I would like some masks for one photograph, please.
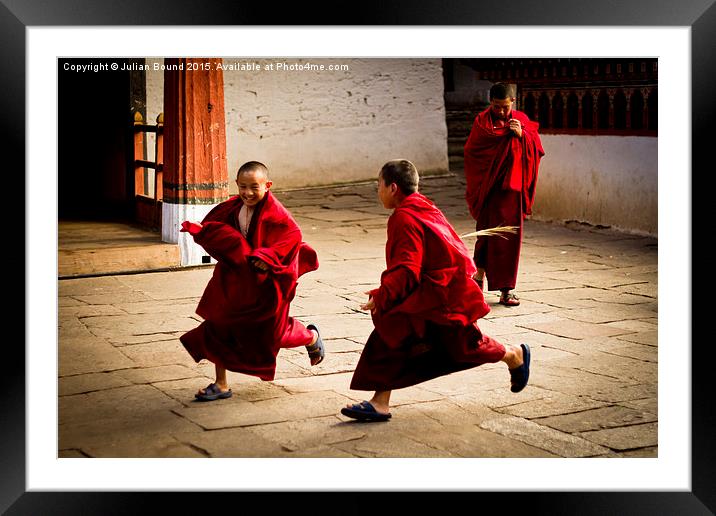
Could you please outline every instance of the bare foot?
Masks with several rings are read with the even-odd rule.
[[[521,346],[510,346],[511,348],[510,356],[506,357],[505,361],[509,369],[514,369],[522,365],[524,362],[523,350]]]
[[[388,414],[390,412],[389,410],[389,406],[383,403],[378,402],[371,398],[370,402],[378,413],[384,414]]]

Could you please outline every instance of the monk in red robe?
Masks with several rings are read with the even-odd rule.
[[[289,316],[290,301],[294,298],[298,277],[319,267],[315,250],[302,241],[302,233],[287,209],[268,191],[272,185],[265,164],[253,161],[242,165],[237,174],[238,195],[220,204],[210,211],[200,224],[184,221],[181,231],[186,231],[218,262],[195,312],[205,319],[199,326],[183,335],[180,340],[195,361],[206,359],[215,364],[216,380],[194,396],[202,402],[231,397],[226,375],[227,370],[256,376],[264,380],[273,380],[275,373],[276,357],[280,348],[306,346],[312,366],[321,363],[326,353],[317,325],[306,326]]]
[[[510,370],[513,392],[519,392],[526,386],[529,375],[530,351],[528,345],[506,346],[481,333],[475,322],[489,312],[481,291],[473,279],[476,269],[467,249],[441,211],[427,198],[418,192],[418,171],[409,160],[394,160],[385,164],[379,174],[378,197],[385,208],[394,210],[388,221],[386,251],[386,269],[381,276],[380,287],[368,292],[368,302],[360,308],[370,310],[375,327],[364,348],[350,385],[351,389],[376,391],[371,400],[346,406],[340,413],[359,420],[378,421],[390,419],[389,403],[391,391],[486,363],[505,362]]]
[[[498,226],[515,226],[519,228],[518,233],[506,235],[508,239],[498,238],[479,238],[475,244],[474,258],[477,269],[475,279],[482,290],[486,274],[488,279],[488,290],[501,292],[499,303],[508,306],[519,306],[519,300],[513,291],[516,285],[522,237],[523,219],[531,214],[540,160],[544,153],[538,131],[538,124],[530,120],[524,113],[511,109],[514,98],[510,98],[505,85],[497,82],[490,90],[490,106],[476,117],[464,151],[464,167],[467,186],[466,197],[470,213],[476,221],[476,230],[481,230]]]

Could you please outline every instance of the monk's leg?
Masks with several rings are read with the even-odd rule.
[[[525,361],[523,346],[516,346],[508,344],[503,344],[488,336],[481,333],[478,328],[479,342],[477,348],[478,352],[483,358],[483,363],[500,361],[505,363],[509,369],[513,384],[516,380],[513,376],[513,371],[523,365]],[[521,375],[522,373],[516,373]]]
[[[505,354],[501,361],[506,363],[509,369],[513,369],[518,367],[523,364],[523,351],[521,346],[515,346],[507,344],[505,347]]]
[[[229,390],[227,378],[227,370],[219,365],[215,363],[215,368],[216,378],[214,383],[217,385],[221,392],[225,392]],[[199,389],[199,394],[202,395],[207,394],[204,388]]]
[[[484,291],[484,285],[485,269],[480,267],[477,267],[477,271],[473,277],[473,278],[476,282],[482,291]]]
[[[389,404],[391,393],[393,391],[376,391],[370,401],[370,402],[378,413],[388,414],[390,405]]]
[[[318,331],[314,327],[308,328],[296,319],[289,317],[286,327],[282,336],[279,347],[284,348],[288,348],[297,347],[302,345],[306,347],[309,354],[311,365],[316,365],[322,360],[315,346],[319,337]]]

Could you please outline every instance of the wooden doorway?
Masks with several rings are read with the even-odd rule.
[[[58,63],[58,218],[65,219],[132,221],[133,191],[129,190],[128,163],[131,153],[131,134],[132,124],[130,100],[130,74],[127,69],[128,59],[61,59]],[[111,68],[113,63],[119,68],[115,72]]]
[[[136,197],[135,136],[135,114],[145,112],[145,74],[137,71],[145,59],[59,59],[58,65],[58,278],[170,269],[180,265],[180,254],[177,245],[163,243],[157,224],[139,220]],[[158,211],[154,202],[152,216],[156,223]],[[146,142],[142,150],[146,153]]]

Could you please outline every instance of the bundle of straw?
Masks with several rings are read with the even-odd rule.
[[[460,235],[461,240],[462,239],[475,236],[475,237],[498,236],[504,239],[508,238],[502,233],[515,233],[519,230],[519,226],[498,226],[496,227]]]

